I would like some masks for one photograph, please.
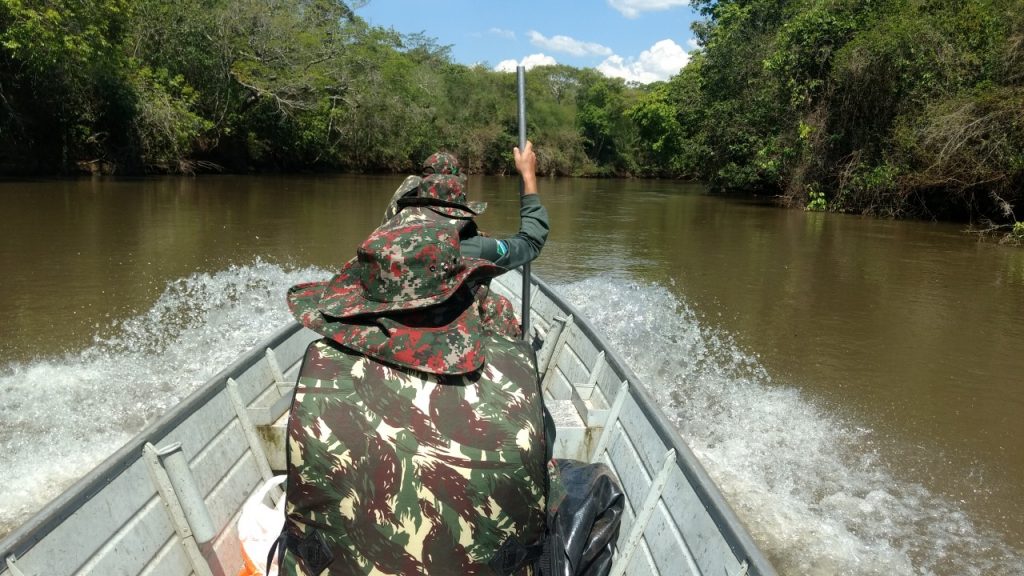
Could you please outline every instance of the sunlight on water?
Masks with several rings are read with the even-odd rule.
[[[663,286],[637,284],[625,280],[587,279],[558,289],[588,317],[627,361],[706,468],[781,574],[807,575],[1007,575],[1024,573],[1024,556],[1007,546],[998,536],[981,533],[955,502],[947,501],[918,484],[901,480],[883,464],[884,456],[873,443],[872,432],[828,410],[781,382],[773,381],[755,357],[737,347],[730,337],[704,324],[698,315]]]
[[[170,283],[148,312],[110,327],[89,348],[60,357],[0,367],[0,502],[0,535],[8,532],[130,439],[148,423],[167,411],[250,348],[290,320],[284,297],[287,288],[297,282],[329,277],[329,272],[313,269],[288,270],[258,260],[247,266],[238,266],[213,274],[198,274]]]

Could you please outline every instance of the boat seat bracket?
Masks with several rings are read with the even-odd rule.
[[[231,378],[227,378],[226,387],[241,427],[254,457],[259,471],[264,481],[269,480],[273,475],[257,431],[249,415],[248,409],[241,397],[237,382]],[[276,499],[280,496],[280,492],[275,492],[271,495]]]
[[[675,467],[676,454],[674,449],[669,449],[664,456],[661,468],[653,480],[647,495],[635,517],[629,533],[622,548],[621,554],[615,558],[611,572],[611,576],[623,576],[633,554],[639,546],[648,525],[661,498],[671,472]]]
[[[609,406],[601,390],[596,386],[606,364],[603,349],[596,358],[587,383],[583,384],[573,384],[569,393],[573,402],[587,426],[591,428],[601,428],[605,426],[608,418]]]
[[[580,397],[584,400],[590,400],[600,378],[607,364],[605,358],[605,351],[601,350],[598,354],[593,364],[593,368],[590,373],[588,380],[585,384],[574,384],[579,391]]]
[[[7,568],[11,576],[26,576],[24,572],[19,569],[16,563],[16,558],[13,554],[5,558]]]
[[[570,330],[573,325],[573,315],[568,315],[561,324],[557,331],[557,335],[553,342],[550,333],[544,343],[538,355],[538,372],[543,375],[542,382],[542,389],[548,389],[553,372],[549,370],[552,360],[557,358],[568,337]],[[560,321],[557,317],[553,320]],[[551,331],[555,331],[554,325]]]
[[[277,360],[276,355],[273,349],[267,347],[265,353],[275,384],[284,383],[286,382],[284,375]]]
[[[614,428],[626,399],[629,394],[629,386],[628,381],[623,380],[621,383],[615,398],[606,416],[603,428],[593,455],[590,462],[597,462],[603,455],[607,448],[610,441],[612,432]]]

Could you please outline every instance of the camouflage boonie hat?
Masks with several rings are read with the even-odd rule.
[[[483,333],[479,312],[470,289],[475,280],[493,277],[506,270],[483,259],[461,257],[457,228],[429,219],[423,222],[399,223],[377,229],[357,250],[357,258],[351,260],[329,281],[300,284],[291,288],[287,296],[290,311],[303,325],[345,346],[385,362],[437,374],[456,374],[474,371],[484,363],[480,339]]]
[[[440,151],[434,153],[425,160],[422,165],[422,172],[424,176],[435,174],[445,174],[458,176],[462,175],[459,164],[455,156],[449,153]]]
[[[461,255],[458,229],[442,222],[423,221],[383,226],[374,231],[357,249],[357,259],[345,265],[326,287],[318,309],[328,317],[340,319],[427,307],[446,301],[470,277],[493,277],[505,271],[487,260],[476,258],[465,258]]]
[[[445,216],[460,218],[471,218],[482,213],[486,210],[487,204],[482,202],[468,202],[462,179],[456,176],[444,174],[435,174],[421,178],[416,195],[409,195],[396,199],[399,209],[412,205],[425,205],[434,211]]]
[[[322,314],[318,306],[330,281],[300,284],[290,288],[287,296],[292,315],[305,326],[343,346],[382,362],[433,374],[452,375],[471,373],[481,368],[485,361],[482,338],[486,335],[473,294],[467,289],[458,290],[454,296],[441,305],[383,316],[334,320]]]

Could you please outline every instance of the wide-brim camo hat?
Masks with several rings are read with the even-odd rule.
[[[461,255],[458,229],[443,222],[434,221],[402,222],[392,221],[373,232],[357,249],[357,257],[345,265],[326,287],[319,305],[320,311],[333,320],[423,308],[438,304],[450,298],[462,284],[471,278],[490,278],[500,274],[506,270],[484,259],[465,257]]]
[[[470,373],[479,370],[486,360],[482,340],[485,334],[479,312],[471,291],[467,288],[460,289],[447,301],[432,307],[372,317],[362,317],[339,320],[329,318],[318,308],[330,281],[305,283],[292,287],[288,293],[288,303],[292,313],[303,325],[341,345],[381,362],[433,374],[454,375]]]
[[[483,202],[468,202],[463,182],[459,177],[446,174],[434,174],[424,177],[419,183],[415,202],[420,202],[436,212],[453,217],[472,217],[480,214],[486,210],[487,204]],[[398,200],[400,208],[405,203],[410,202],[411,196],[407,196]]]

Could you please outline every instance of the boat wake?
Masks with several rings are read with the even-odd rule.
[[[0,367],[0,528],[0,537],[8,533],[139,432],[147,423],[165,413],[211,377],[290,319],[284,299],[286,289],[297,282],[329,277],[330,273],[315,269],[286,269],[258,260],[248,266],[235,266],[214,274],[203,273],[171,282],[148,312],[113,325],[88,348],[59,357]]]
[[[871,431],[825,409],[793,388],[773,381],[755,357],[741,350],[730,337],[702,323],[697,314],[662,286],[594,278],[558,287],[559,291],[601,330],[628,363],[688,443],[780,573],[807,575],[913,575],[920,574],[979,575],[1024,573],[1024,556],[995,535],[982,533],[960,507],[915,483],[902,480],[883,462],[885,455],[874,444]]]

